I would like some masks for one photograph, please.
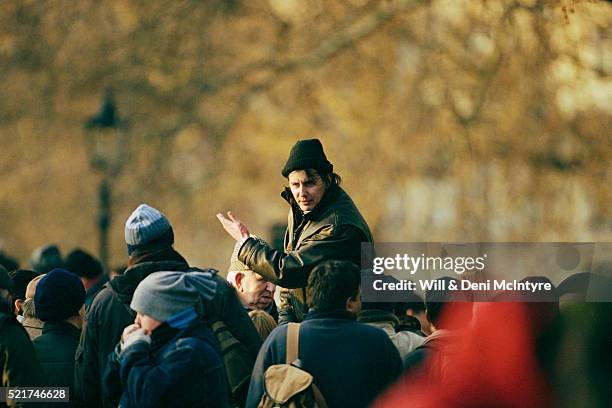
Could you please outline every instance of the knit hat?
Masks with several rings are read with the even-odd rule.
[[[14,284],[13,280],[10,276],[6,269],[2,266],[0,264],[0,289],[7,289],[9,290],[13,288]]]
[[[237,241],[232,253],[230,260],[230,265],[228,270],[229,272],[238,271],[246,271],[251,270],[249,267],[238,259],[238,254],[241,247],[241,242]],[[265,246],[269,247],[269,244],[267,242],[255,235],[251,235],[251,238],[255,239],[258,244],[266,245]]]
[[[151,317],[160,322],[165,322],[172,316],[187,309],[201,305],[201,299],[210,300],[214,297],[216,290],[216,283],[211,272],[191,272],[166,271],[152,273],[139,283],[135,291],[130,306],[134,310]]]
[[[292,148],[289,157],[282,171],[282,175],[286,178],[292,171],[310,169],[310,168],[323,171],[330,174],[333,170],[333,166],[327,159],[321,143],[318,139],[309,139],[307,140],[299,140]]]
[[[86,294],[85,289],[80,279],[74,274],[68,271],[62,269],[56,268],[41,278],[36,287],[34,298],[34,304],[37,317],[43,321],[63,321],[74,315],[78,315],[80,309],[84,303]]]
[[[166,216],[158,210],[145,204],[141,204],[134,211],[126,221],[124,233],[129,255],[139,247],[152,244],[163,243],[171,246],[174,242],[174,237],[172,227]]]

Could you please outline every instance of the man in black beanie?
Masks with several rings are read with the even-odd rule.
[[[37,317],[44,322],[42,334],[33,341],[34,348],[37,356],[49,381],[48,386],[59,387],[69,387],[73,391],[74,381],[74,374],[75,354],[79,341],[84,315],[85,289],[80,279],[74,273],[57,268],[49,272],[38,282],[34,298],[34,304]],[[71,401],[75,397],[71,395]]]
[[[333,166],[326,157],[321,142],[317,139],[299,140],[292,148],[287,161],[281,173],[288,180],[289,186],[280,194],[290,205],[288,224],[284,241],[284,252],[275,249],[250,237],[248,228],[229,211],[228,218],[219,213],[217,217],[225,229],[237,242],[239,260],[264,278],[290,291],[282,290],[279,324],[302,320],[308,303],[305,287],[311,270],[318,264],[327,260],[347,260],[359,266],[361,259],[361,242],[372,242],[372,238],[368,225],[347,193],[340,187],[341,179],[333,170]]]

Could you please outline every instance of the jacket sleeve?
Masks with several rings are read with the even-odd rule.
[[[113,406],[119,406],[122,391],[121,390],[121,386],[119,374],[120,368],[118,357],[118,352],[115,351],[109,354],[108,361],[103,378],[103,393],[105,398],[113,403]]]
[[[88,407],[102,407],[101,390],[101,381],[99,372],[97,339],[96,330],[96,308],[94,304],[87,315],[87,319],[84,331],[82,333],[75,357],[75,375],[74,382],[77,401],[83,402]]]
[[[229,402],[227,398],[225,378],[223,372],[223,366],[219,359],[219,365],[213,366],[202,357],[202,351],[186,346],[181,346],[164,356],[163,360],[158,362],[153,359],[150,353],[150,345],[145,342],[137,342],[124,351],[119,360],[120,367],[119,372],[122,390],[131,406],[144,407],[167,406],[188,406],[194,403],[194,393],[199,397],[206,397],[207,406],[223,408],[229,408]]]
[[[319,233],[303,241],[299,249],[286,253],[272,248],[251,238],[247,239],[239,250],[238,258],[251,269],[277,285],[287,288],[300,288],[306,286],[309,274],[313,267],[325,260],[349,258],[355,262],[359,262],[360,246],[362,239],[362,235],[358,228],[349,225],[337,227],[330,225],[320,229]]]

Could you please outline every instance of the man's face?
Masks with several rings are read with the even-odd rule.
[[[305,213],[312,211],[320,202],[326,190],[326,185],[320,176],[314,174],[309,176],[305,170],[297,170],[290,173],[288,177],[290,189],[296,202],[301,210]]]
[[[268,308],[273,301],[273,297],[276,285],[266,280],[260,275],[252,271],[242,271],[237,273],[236,278],[236,285],[241,302],[250,309],[255,310],[264,310]]]

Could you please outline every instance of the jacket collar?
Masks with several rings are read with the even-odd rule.
[[[41,329],[43,328],[44,324],[45,323],[36,318],[29,317],[25,317],[21,322],[22,326],[26,328]]]
[[[55,333],[64,333],[69,335],[78,339],[80,336],[81,330],[77,327],[65,321],[48,321],[44,323],[42,330],[42,334]]]
[[[345,310],[323,311],[318,311],[314,309],[310,309],[305,319],[305,320],[324,319],[339,319],[356,321],[356,316],[353,314]]]
[[[130,304],[134,292],[139,283],[149,275],[154,272],[163,271],[185,271],[189,269],[189,266],[182,256],[176,253],[180,257],[175,260],[146,261],[129,267],[122,275],[118,276],[106,284],[118,297],[121,302]]]
[[[391,312],[386,311],[377,309],[369,309],[361,311],[358,317],[358,321],[362,323],[390,323],[394,327],[399,324],[399,318]]]
[[[131,267],[143,263],[148,262],[173,261],[182,262],[186,264],[187,262],[184,257],[170,246],[166,245],[157,245],[148,247],[136,249],[133,251],[128,260],[128,266]]]

